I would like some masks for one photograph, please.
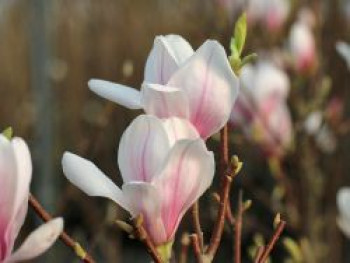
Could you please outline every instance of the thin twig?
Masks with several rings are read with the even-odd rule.
[[[228,165],[229,159],[229,155],[228,136],[228,125],[226,124],[220,132],[220,173],[223,174],[224,174]]]
[[[203,234],[200,223],[199,214],[199,207],[198,200],[192,207],[191,211],[192,213],[192,217],[193,225],[195,232],[197,235],[201,253],[203,252],[204,247]]]
[[[74,251],[74,252],[83,262],[88,263],[93,263],[95,262],[91,256],[83,249],[79,243],[72,238],[65,232],[63,231],[61,235],[60,234],[60,239],[69,247]],[[35,211],[42,220],[46,222],[54,218],[46,211],[35,197],[30,192],[29,197],[29,203],[30,205]]]
[[[188,249],[191,242],[190,238],[188,233],[184,233],[182,236],[181,241],[181,249],[179,259],[179,263],[186,263],[187,261]]]
[[[239,192],[238,203],[238,208],[236,216],[235,225],[235,230],[234,228],[235,233],[234,242],[234,262],[237,263],[241,263],[241,241],[242,225],[243,211],[244,213],[243,206],[243,196],[242,191]]]
[[[226,219],[229,223],[230,225],[234,225],[235,223],[235,219],[233,215],[231,207],[228,205],[227,204],[226,211]],[[213,193],[213,196],[216,202],[220,203],[220,195],[217,193]]]
[[[254,263],[259,263],[259,259],[260,259],[265,249],[265,247],[263,246],[259,246],[257,249],[254,260]]]
[[[149,237],[146,230],[144,229],[143,224],[143,219],[142,215],[139,215],[139,216],[133,219],[133,222],[135,233],[137,237],[140,241],[144,243],[148,252],[154,261],[154,263],[162,263],[162,260],[153,243]]]
[[[202,252],[201,254],[199,242],[197,234],[192,234],[190,237],[192,242],[193,250],[195,255],[196,261],[198,263],[203,263]]]
[[[228,204],[229,196],[231,185],[233,178],[237,175],[241,168],[242,164],[239,160],[237,156],[234,156],[231,161],[230,165],[227,169],[226,174],[223,178],[222,186],[222,190],[220,193],[220,205],[218,214],[216,222],[213,233],[211,237],[209,245],[206,251],[206,256],[210,261],[215,255],[217,250],[222,236],[227,208]]]
[[[209,257],[213,258],[218,248],[221,238],[224,226],[226,211],[227,203],[230,190],[231,183],[232,181],[232,177],[226,175],[225,177],[224,186],[220,199],[220,206],[217,219],[216,222],[212,236],[207,250],[206,253]]]
[[[268,258],[271,252],[279,238],[281,234],[285,227],[286,223],[285,221],[281,220],[281,221],[278,225],[274,233],[274,234],[267,245],[266,248],[261,256],[259,260],[259,263],[265,263]]]

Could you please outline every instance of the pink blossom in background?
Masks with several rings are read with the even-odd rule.
[[[206,139],[221,129],[227,122],[233,105],[238,93],[238,80],[232,70],[223,47],[216,41],[208,40],[194,52],[188,42],[178,35],[168,35],[155,37],[154,45],[146,62],[144,81],[140,91],[122,85],[95,79],[89,81],[89,86],[92,91],[103,97],[132,109],[144,109],[147,114],[154,115],[160,118],[177,117],[188,119],[196,128],[202,138]]]
[[[279,31],[283,26],[289,15],[290,11],[290,1],[286,0],[247,0],[247,16],[249,24],[256,24],[263,23],[263,26],[267,28],[268,31],[273,32]]]
[[[314,22],[313,14],[308,10],[302,10],[299,14],[298,19],[292,26],[289,37],[289,46],[291,55],[297,71],[302,72],[306,72],[312,69],[316,64],[316,48],[315,39],[313,34],[312,29]]]
[[[263,151],[268,155],[275,155],[280,156],[287,150],[290,145],[292,138],[292,125],[289,110],[286,101],[289,92],[290,84],[288,77],[283,71],[275,66],[271,63],[266,61],[260,61],[254,66],[246,66],[242,69],[241,76],[241,90],[232,111],[230,121],[231,125],[240,127],[248,137],[260,145]]]
[[[55,219],[41,226],[29,235],[29,236],[15,253],[13,250],[15,241],[24,222],[27,213],[29,192],[29,186],[31,181],[32,171],[32,167],[30,153],[26,144],[21,138],[15,138],[10,141],[4,136],[0,134],[0,226],[0,262],[16,262],[31,259],[38,256],[47,250],[55,241],[63,229],[63,220],[60,218]]]
[[[91,162],[71,153],[65,153],[62,160],[64,174],[70,181],[91,196],[102,196],[110,199],[117,203],[135,217],[142,213],[144,220],[144,226],[154,243],[158,246],[173,241],[176,230],[184,214],[190,207],[204,192],[211,185],[215,167],[213,153],[208,151],[203,141],[194,127],[186,120],[175,118],[161,120],[153,116],[141,115],[134,120],[123,134],[120,142],[118,154],[118,163],[124,183],[121,189],[116,185]]]

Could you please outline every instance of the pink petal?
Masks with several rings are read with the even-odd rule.
[[[126,130],[122,136],[119,147],[118,156],[118,163],[124,182],[124,183],[136,181],[150,182],[165,158],[170,148],[170,145],[168,137],[161,121],[153,116],[145,115],[141,115],[134,120]]]
[[[154,84],[144,83],[142,87],[142,102],[144,109],[147,114],[154,115],[160,118],[178,117],[187,119],[189,116],[189,106],[188,99],[185,93],[177,88],[165,86]]]
[[[90,196],[96,196],[105,197],[110,199],[117,203],[122,207],[127,210],[128,209],[121,190],[99,169],[91,162],[72,153],[67,152],[63,154],[62,163],[63,171],[68,180]]]
[[[180,36],[176,35],[168,35],[166,36],[158,36],[155,38],[154,45],[147,60],[145,68],[145,81],[152,83],[161,84],[166,84],[172,75],[179,67],[179,66],[193,54],[193,50],[189,43],[184,39]]]
[[[129,183],[123,185],[122,189],[126,200],[128,201],[129,211],[133,217],[135,217],[142,214],[144,221],[144,226],[151,238],[153,242],[157,245],[162,244],[168,242],[167,237],[162,220],[161,215],[161,205],[160,203],[162,199],[157,190],[152,184],[141,182],[135,182]]]
[[[177,142],[169,154],[163,170],[154,180],[154,184],[157,188],[162,201],[162,216],[166,231],[169,240],[173,238],[179,223],[186,210],[198,199],[211,184],[214,174],[215,165],[213,153],[208,151],[204,142],[200,139],[195,140],[182,140]]]
[[[7,262],[15,262],[32,259],[40,255],[50,248],[59,236],[63,230],[63,222],[62,218],[57,218],[52,220],[47,223],[42,225],[29,235],[22,245],[15,253],[11,255]]]
[[[119,84],[107,81],[95,79],[91,79],[88,83],[90,90],[102,97],[115,103],[120,104],[130,109],[141,109],[142,107],[140,101],[140,93],[138,90]]]
[[[12,228],[12,221],[16,212],[17,185],[18,185],[20,179],[17,175],[16,159],[13,147],[9,140],[7,140],[4,136],[0,134],[0,184],[1,188],[0,195],[0,261],[7,257],[10,252],[11,252],[13,244],[11,235],[9,235],[9,228]]]
[[[196,52],[171,78],[168,84],[169,86],[178,87],[184,90],[188,97],[190,104],[190,119],[199,132],[202,138],[206,139],[218,131],[224,126],[228,119],[235,100],[238,93],[238,80],[232,71],[223,47],[216,41],[206,41]]]
[[[23,139],[19,138],[14,138],[11,142],[14,151],[17,167],[17,175],[18,179],[17,184],[15,204],[13,218],[12,217],[14,239],[16,238],[19,231],[24,222],[27,211],[28,200],[29,194],[29,189],[32,176],[32,164],[30,152],[27,145]]]

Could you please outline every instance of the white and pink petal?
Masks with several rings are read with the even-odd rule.
[[[233,104],[238,94],[239,86],[238,79],[233,72],[227,58],[224,48],[216,41],[211,40],[205,42],[196,52],[171,78],[168,84],[170,86],[179,87],[186,92],[190,105],[190,119],[201,135],[204,140],[220,130],[225,124],[228,121]]]
[[[119,147],[118,154],[118,163],[124,183],[136,181],[143,182],[150,182],[162,163],[170,149],[170,143],[168,137],[161,120],[153,116],[147,115],[140,115],[131,123],[122,136]]]
[[[90,196],[96,196],[108,198],[119,204],[122,207],[128,211],[128,207],[124,198],[121,190],[99,169],[92,162],[72,153],[67,152],[63,154],[62,163],[63,171],[68,180]]]
[[[139,91],[133,88],[119,84],[107,81],[96,79],[91,79],[88,83],[90,90],[101,97],[116,103],[124,106],[130,109],[142,109],[141,100],[141,96]]]

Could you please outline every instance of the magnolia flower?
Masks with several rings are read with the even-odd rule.
[[[314,111],[309,114],[304,122],[304,130],[305,130],[307,134],[314,137],[315,141],[316,144],[319,149],[325,153],[332,153],[336,150],[337,144],[336,138],[333,133],[329,126],[324,120],[325,119],[322,112],[320,111]]]
[[[242,88],[231,114],[230,120],[232,125],[241,127],[246,135],[262,146],[265,153],[269,155],[281,155],[290,145],[292,137],[292,127],[290,114],[286,102],[289,91],[290,84],[287,75],[282,71],[269,62],[261,61],[255,66],[247,66],[242,69],[241,76]]]
[[[339,228],[343,231],[344,235],[350,238],[350,187],[343,187],[338,191],[337,196],[337,203],[339,214],[337,221]]]
[[[312,15],[311,11],[306,10],[302,10],[299,15],[297,22],[294,23],[291,29],[289,39],[289,45],[292,58],[298,71],[303,72],[307,71],[313,68],[316,62],[316,49],[314,36],[312,32],[312,27],[313,23]]]
[[[178,35],[168,35],[155,37],[154,45],[146,62],[144,81],[140,91],[122,85],[100,80],[90,80],[88,84],[91,90],[102,97],[123,105],[131,109],[144,109],[147,114],[154,115],[160,118],[177,117],[187,119],[195,126],[202,138],[206,139],[221,129],[226,123],[238,92],[238,80],[232,71],[224,49],[217,41],[208,40],[194,53],[188,42]]]
[[[336,49],[339,54],[345,61],[349,70],[350,70],[350,45],[344,42],[340,42],[342,41],[336,43]]]
[[[21,138],[15,138],[10,141],[4,136],[0,134],[0,218],[0,262],[15,262],[32,259],[46,251],[54,242],[62,231],[63,227],[63,222],[61,218],[55,219],[41,226],[36,230],[30,234],[19,249],[13,252],[14,243],[23,224],[27,213],[29,192],[29,188],[32,172],[31,157],[26,143]]]
[[[287,0],[249,0],[247,7],[247,15],[249,23],[258,23],[262,22],[267,28],[270,32],[274,32],[280,30],[283,25],[288,17],[290,10],[290,2]]]
[[[185,212],[203,193],[211,184],[214,173],[214,160],[213,153],[208,151],[203,140],[199,138],[199,135],[195,129],[188,121],[177,118],[163,120],[147,115],[141,115],[133,121],[122,136],[118,153],[118,163],[124,183],[121,190],[91,162],[71,153],[65,153],[62,160],[64,174],[70,181],[91,196],[100,196],[108,198],[117,203],[135,217],[142,213],[144,220],[144,226],[154,243],[159,246],[173,241],[176,230]]]

